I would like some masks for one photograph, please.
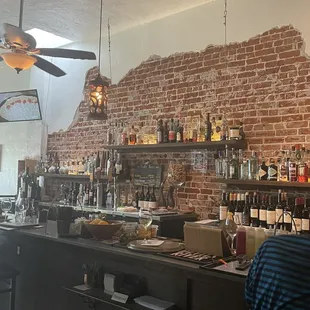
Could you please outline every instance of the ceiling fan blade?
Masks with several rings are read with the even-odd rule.
[[[55,48],[40,48],[37,50],[39,55],[55,57],[66,58],[76,59],[89,60],[96,60],[96,55],[92,52],[76,50],[67,49]]]
[[[6,23],[5,22],[4,27],[5,32],[4,36],[6,40],[7,41],[12,45],[16,45],[16,46],[21,48],[30,50],[35,48],[36,46],[36,41],[34,37],[27,33],[26,33],[20,28],[16,26]]]
[[[40,69],[56,77],[60,77],[66,75],[66,73],[58,67],[53,64],[50,62],[42,58],[35,55],[32,55],[33,58],[34,56],[37,60],[37,61],[34,65]]]

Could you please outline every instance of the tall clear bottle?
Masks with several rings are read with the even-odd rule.
[[[296,182],[297,180],[297,172],[296,155],[295,146],[293,146],[292,149],[289,160],[288,165],[288,180],[291,182]]]
[[[232,179],[238,179],[239,175],[238,176],[239,168],[237,156],[235,153],[234,149],[232,149],[232,157],[230,161],[229,162],[229,178]]]
[[[248,179],[251,180],[255,180],[257,179],[258,167],[258,158],[255,152],[256,151],[252,151],[252,154],[249,160],[248,161]]]
[[[225,157],[223,159],[223,174],[225,179],[229,179],[230,177],[230,173],[229,162],[230,158],[229,160],[229,154],[228,147],[229,146],[225,145]]]

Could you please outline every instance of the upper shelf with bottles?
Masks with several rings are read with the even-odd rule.
[[[198,149],[224,150],[226,145],[230,149],[246,149],[245,136],[242,123],[238,126],[227,127],[227,122],[220,117],[216,120],[214,116],[210,121],[210,115],[209,113],[206,120],[203,124],[200,119],[193,123],[182,125],[179,120],[172,119],[169,121],[158,120],[157,127],[154,133],[143,133],[143,126],[133,127],[129,130],[123,125],[120,127],[114,126],[110,126],[107,135],[107,144],[106,149],[116,150],[120,153],[137,153],[170,152],[187,152]]]
[[[234,152],[231,156],[227,153],[225,157],[219,156],[215,159],[216,178],[212,182],[227,184],[228,186],[246,189],[258,189],[262,188],[294,190],[310,191],[310,158],[308,155],[310,152],[300,145],[292,146],[292,149],[287,151],[281,151],[281,157],[266,159],[263,157],[258,159],[256,152],[252,151],[252,154],[248,159],[240,149],[239,153]]]

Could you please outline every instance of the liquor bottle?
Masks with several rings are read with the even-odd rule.
[[[211,129],[212,134],[211,137],[211,141],[216,141],[216,135],[217,137],[216,128],[216,121],[215,117],[212,117],[211,122],[212,131]]]
[[[106,153],[107,152],[103,151],[100,163],[100,167],[101,175],[104,176],[106,175]]]
[[[133,207],[138,208],[139,206],[139,198],[140,200],[139,195],[139,191],[138,187],[135,191],[135,195],[133,200],[132,203]]]
[[[259,211],[259,217],[260,227],[265,228],[267,227],[267,203],[268,197],[267,195],[263,195],[262,197],[260,206]]]
[[[152,193],[150,195],[149,203],[149,207],[152,211],[153,210],[157,208],[157,204],[155,192],[155,186],[153,186]]]
[[[229,195],[229,200],[227,213],[227,217],[231,215],[234,215],[235,206],[234,205],[234,193],[231,192]]]
[[[290,232],[292,229],[292,207],[294,203],[294,199],[291,197],[290,196],[287,200],[286,207],[285,205],[284,212],[284,226],[285,230]]]
[[[119,153],[117,153],[116,158],[115,165],[115,169],[116,175],[117,177],[121,175],[122,171],[122,161],[121,154]]]
[[[93,199],[93,206],[96,207],[97,205],[97,186],[94,186],[93,190],[93,194],[94,198]]]
[[[268,172],[268,180],[271,181],[277,181],[278,175],[278,167],[275,163],[275,160],[272,158],[271,157],[269,161]]]
[[[241,225],[242,223],[242,217],[243,211],[241,199],[241,195],[239,192],[237,195],[237,202],[235,206],[235,221],[237,225]]]
[[[32,197],[32,189],[33,185],[35,187],[34,179],[34,175],[30,175],[32,176],[29,176],[29,182],[27,192],[26,198],[27,198],[31,199]]]
[[[302,212],[302,233],[304,234],[308,234],[310,233],[309,220],[309,208],[308,210],[309,202],[310,202],[309,199],[307,199]]]
[[[136,138],[136,133],[134,129],[134,126],[132,126],[130,131],[129,138],[129,145],[135,145],[137,141],[136,139],[137,137]]]
[[[220,213],[219,214],[219,220],[222,221],[226,220],[227,216],[228,205],[227,198],[227,193],[223,191],[222,194],[222,198],[219,209]]]
[[[210,113],[207,114],[207,119],[205,123],[205,141],[209,142],[210,140],[211,142],[212,132],[212,124],[210,120]]]
[[[144,209],[149,210],[150,193],[150,188],[148,185],[147,190],[147,192],[145,196],[144,205]]]
[[[276,197],[270,196],[269,199],[269,203],[267,207],[267,228],[271,228],[273,229],[275,225],[276,221],[276,213],[275,209],[276,203],[275,201]]]
[[[285,153],[286,155],[285,151],[281,151],[281,156],[280,160],[278,164],[278,177],[277,181],[287,182],[288,180],[287,167],[287,163]]]
[[[292,231],[295,232],[301,232],[302,228],[302,215],[303,207],[301,204],[301,198],[297,197],[296,199],[295,197],[295,207],[293,213]],[[295,222],[295,226],[294,224]]]
[[[229,158],[228,147],[229,146],[225,145],[225,155],[223,159],[223,175],[225,179],[229,179],[230,175]]]
[[[160,119],[157,124],[157,143],[159,144],[163,143],[163,131],[164,131],[163,127],[163,123],[162,119]]]
[[[182,143],[183,141],[182,127],[180,126],[180,122],[181,121],[177,120],[176,131],[176,142],[178,143]]]
[[[234,151],[234,149],[232,149],[232,157],[230,161],[229,162],[229,178],[232,179],[238,179],[238,169],[239,171],[238,161],[236,155]]]
[[[89,192],[89,206],[93,206],[94,204],[94,190],[92,182],[90,185]]]
[[[95,166],[97,172],[98,168],[100,168],[100,155],[98,150],[96,159],[95,164]]]
[[[168,139],[170,143],[174,143],[176,139],[176,135],[174,121],[172,118],[170,121],[170,125],[169,130]]]
[[[112,131],[111,124],[108,126],[107,133],[107,143],[108,145],[112,145],[113,141],[113,135]]]
[[[163,143],[168,143],[169,141],[169,135],[168,122],[166,121],[164,126],[163,135]]]
[[[106,199],[105,203],[106,207],[108,210],[112,210],[113,208],[113,196],[111,192],[109,184],[108,183],[106,194]]]
[[[259,227],[259,208],[257,202],[257,194],[255,191],[253,194],[250,212],[251,222],[252,227]]]
[[[302,147],[300,154],[300,159],[297,163],[298,171],[298,182],[305,183],[303,182],[308,182],[308,168],[307,164],[305,160],[305,153],[306,155],[305,147]]]
[[[252,154],[248,161],[248,179],[251,180],[255,180],[257,179],[258,167],[258,159],[256,155],[255,151],[252,151]]]
[[[219,156],[220,155],[216,153],[215,155],[214,153],[215,168],[216,178],[223,178],[223,158]]]
[[[29,167],[26,167],[26,170],[23,175],[22,180],[23,197],[26,198],[27,198],[28,194],[28,188],[31,181],[31,178],[29,174]]]
[[[121,135],[121,144],[124,145],[128,145],[128,136],[126,127],[123,123],[123,129]]]
[[[278,202],[276,206],[276,215],[277,229],[283,228],[283,224],[284,220],[283,216],[282,216],[284,208],[282,198],[282,191],[280,190],[278,190]]]
[[[260,167],[259,165],[259,169],[258,176],[259,180],[267,180],[268,178],[268,165],[267,167],[265,159],[266,158],[262,157],[262,161]]]
[[[139,209],[144,209],[145,200],[144,187],[145,186],[142,186],[141,191],[139,198],[139,202],[138,206],[139,204]]]
[[[296,182],[297,180],[297,172],[296,159],[295,150],[295,146],[292,146],[292,150],[290,156],[288,166],[288,180],[291,182]]]
[[[240,122],[240,126],[239,131],[240,140],[245,140],[245,135],[243,127],[243,122]]]
[[[89,205],[89,190],[88,185],[85,185],[84,190],[83,205],[85,206]]]
[[[246,226],[250,226],[250,197],[248,191],[245,195],[245,203],[242,216],[242,225]]]

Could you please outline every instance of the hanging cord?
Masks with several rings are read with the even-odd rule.
[[[102,39],[102,24],[103,8],[103,0],[101,0],[100,15],[100,23],[99,40],[99,65],[98,63],[99,69],[99,73],[100,75],[101,67],[101,55]]]
[[[224,17],[223,15],[224,21],[224,49],[223,49],[225,57],[225,72],[226,76],[225,80],[227,80],[227,84],[228,82],[228,57],[227,38],[227,19],[228,11],[227,9],[228,5],[228,1],[226,0],[224,0]],[[223,120],[225,124],[226,127],[227,123],[226,114],[228,99],[227,97],[224,101],[224,111]],[[228,84],[227,85],[227,92],[226,96],[228,96]]]
[[[109,65],[110,75],[111,85],[112,83],[112,62],[111,45],[111,34],[110,19],[108,19],[108,36],[109,52]]]

